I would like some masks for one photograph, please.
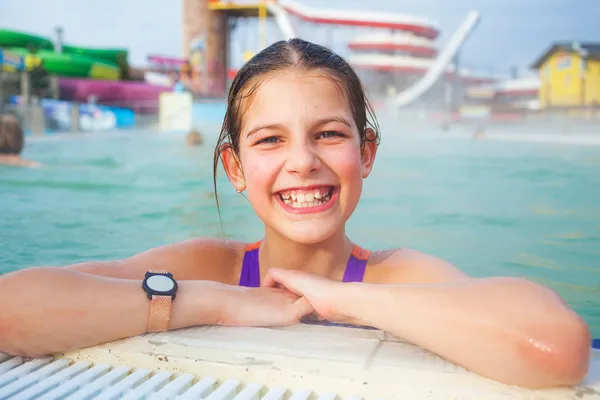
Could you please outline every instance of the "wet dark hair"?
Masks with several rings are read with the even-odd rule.
[[[361,149],[365,142],[375,142],[379,145],[380,138],[379,127],[373,109],[366,96],[364,88],[358,76],[349,64],[341,57],[326,47],[300,39],[296,38],[285,41],[279,41],[269,46],[257,54],[251,59],[239,70],[230,87],[227,102],[227,108],[219,137],[214,151],[213,168],[213,177],[215,196],[218,210],[220,215],[217,187],[217,171],[219,160],[223,151],[229,147],[239,156],[239,140],[243,114],[242,107],[243,100],[252,96],[258,89],[264,78],[273,73],[292,68],[322,71],[336,83],[347,97],[351,107],[354,120],[360,134]],[[375,135],[367,137],[367,128],[373,129]]]
[[[24,145],[24,134],[20,122],[16,116],[9,114],[0,115],[0,154],[9,155],[18,155],[22,152]]]

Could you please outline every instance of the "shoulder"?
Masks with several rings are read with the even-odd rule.
[[[153,269],[170,271],[178,280],[212,280],[227,283],[233,283],[244,253],[247,243],[207,237],[201,237],[156,247],[115,262],[90,262],[73,265],[70,268],[94,274],[127,279],[137,279],[143,277],[146,271]]]
[[[180,279],[211,280],[229,283],[234,280],[234,276],[242,260],[246,243],[224,239],[205,237],[200,237],[185,241],[163,246],[138,255],[133,257],[142,257],[146,258],[150,256],[156,260],[163,260],[164,265],[170,265],[179,272]]]
[[[455,282],[461,280],[469,279],[469,277],[454,265],[440,258],[416,250],[405,248],[394,249],[372,252],[369,261],[364,280],[367,283],[386,284],[433,284]]]
[[[16,167],[33,168],[38,168],[42,166],[40,163],[33,161],[23,159],[19,157],[15,157],[3,158],[0,157],[0,164],[5,165]]]

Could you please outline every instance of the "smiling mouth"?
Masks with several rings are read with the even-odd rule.
[[[316,187],[309,189],[300,189],[286,190],[278,192],[275,195],[278,200],[286,206],[293,209],[309,209],[322,208],[330,203],[335,192],[337,191],[335,186],[324,186],[320,187]]]

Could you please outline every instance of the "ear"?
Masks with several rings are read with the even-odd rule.
[[[223,149],[221,155],[222,163],[228,178],[236,190],[236,191],[241,192],[246,188],[244,175],[241,167],[241,163],[230,145],[226,144]]]
[[[372,170],[378,146],[375,140],[375,133],[373,129],[367,128],[365,132],[365,137],[366,139],[363,146],[362,155],[362,172],[363,178],[367,178]]]

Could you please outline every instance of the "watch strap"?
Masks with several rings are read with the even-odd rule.
[[[150,304],[150,312],[147,330],[149,332],[163,332],[168,330],[171,311],[172,300],[170,296],[153,295]]]

